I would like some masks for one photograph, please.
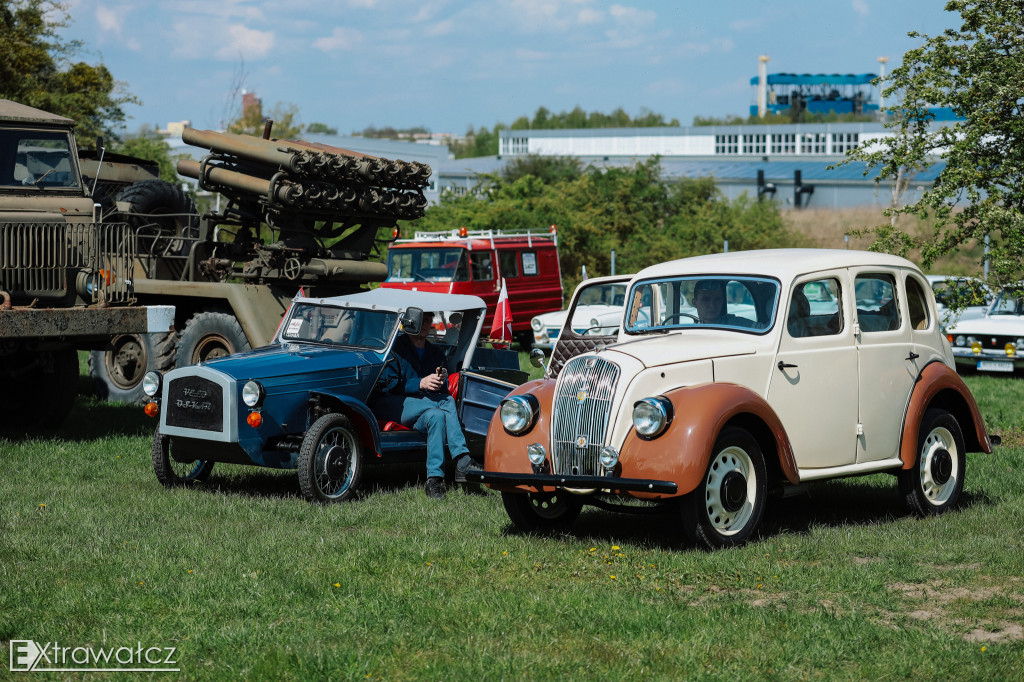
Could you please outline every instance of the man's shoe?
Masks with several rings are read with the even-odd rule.
[[[445,497],[444,479],[440,477],[428,477],[425,486],[425,493],[428,498],[435,499],[440,499]]]
[[[466,474],[470,472],[476,472],[483,471],[483,465],[468,454],[461,456],[456,462],[455,483],[466,483]]]

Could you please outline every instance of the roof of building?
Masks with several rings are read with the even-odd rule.
[[[767,75],[767,85],[867,85],[877,78],[877,74],[868,73],[856,74],[810,74],[776,73]],[[759,79],[755,76],[750,81],[750,85],[758,85]]]

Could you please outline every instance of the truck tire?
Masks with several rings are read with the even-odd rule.
[[[231,314],[219,312],[205,312],[196,314],[188,320],[180,337],[175,366],[180,367],[193,365],[251,349],[251,347],[237,319]]]
[[[0,366],[8,389],[0,394],[0,431],[13,434],[35,433],[55,430],[66,418],[73,406],[78,390],[79,365],[77,352],[73,348],[39,353],[18,352],[1,359]]]
[[[98,398],[111,402],[140,403],[146,400],[142,387],[142,379],[148,371],[166,372],[173,368],[177,341],[175,332],[121,335],[111,338],[111,349],[92,351],[89,355],[89,373],[94,385],[94,392]]]
[[[137,232],[139,255],[187,255],[191,247],[191,240],[198,236],[198,223],[196,207],[192,199],[177,186],[161,180],[150,180],[132,184],[117,194],[116,201],[129,203],[128,213],[121,217]]]

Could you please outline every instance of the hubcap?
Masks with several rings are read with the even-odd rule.
[[[735,512],[742,506],[746,499],[746,490],[747,482],[743,475],[736,471],[730,471],[724,478],[722,485],[722,503],[725,509],[730,512]]]
[[[731,446],[717,453],[710,464],[705,484],[705,508],[707,517],[715,531],[724,536],[735,535],[743,530],[752,516],[756,497],[756,480],[753,463],[746,451],[737,446]]]
[[[112,350],[106,353],[105,361],[108,376],[113,384],[124,391],[133,388],[142,380],[147,368],[147,355],[145,347],[141,340],[136,335],[120,335],[111,340]]]
[[[923,443],[919,456],[920,485],[925,497],[932,505],[941,506],[950,500],[956,490],[961,474],[956,442],[951,432],[943,427],[938,427],[929,432]]]
[[[315,462],[315,482],[317,487],[325,497],[331,498],[341,496],[348,488],[354,474],[353,458],[355,454],[355,446],[352,434],[347,429],[335,428],[328,431],[321,439]]]
[[[952,471],[952,458],[949,452],[944,449],[940,449],[933,454],[931,460],[931,471],[932,479],[939,485],[943,485],[950,479]]]
[[[234,350],[232,346],[223,336],[217,335],[208,335],[200,340],[195,349],[191,359],[193,364],[197,364],[201,362],[205,362],[230,355]]]

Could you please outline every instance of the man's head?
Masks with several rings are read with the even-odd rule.
[[[717,321],[725,312],[725,280],[700,280],[694,285],[693,303],[697,310],[701,321],[706,323]]]

